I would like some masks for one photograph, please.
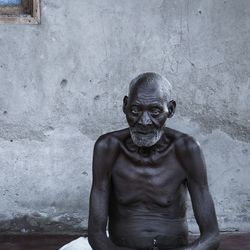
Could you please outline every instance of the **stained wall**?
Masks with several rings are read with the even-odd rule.
[[[196,0],[128,0],[124,1],[108,0],[73,0],[42,0],[42,25],[0,25],[0,164],[1,168],[0,183],[0,232],[76,232],[86,228],[88,215],[88,200],[91,182],[91,167],[93,144],[102,133],[127,127],[122,110],[122,100],[128,89],[128,82],[141,72],[154,71],[161,73],[172,82],[174,89],[174,97],[177,101],[177,112],[167,125],[194,136],[200,143],[206,158],[210,189],[214,199],[220,227],[224,231],[250,231],[250,186],[249,182],[250,170],[250,107],[250,2],[246,0],[220,0],[216,1]],[[189,218],[191,230],[195,230],[193,218],[191,212]]]

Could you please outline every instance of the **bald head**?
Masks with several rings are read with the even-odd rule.
[[[140,89],[144,89],[146,88],[152,90],[153,92],[156,88],[160,90],[162,95],[166,102],[170,101],[171,99],[172,86],[168,80],[164,77],[159,74],[152,72],[148,72],[139,75],[131,81],[130,85],[129,86],[129,97],[133,92],[137,92],[139,88]]]

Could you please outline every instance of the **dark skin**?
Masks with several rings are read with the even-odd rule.
[[[131,138],[130,130],[126,129],[106,134],[100,137],[95,144],[93,163],[93,182],[90,199],[89,232],[89,242],[93,250],[125,250],[154,249],[165,250],[170,249],[181,250],[214,250],[219,248],[219,231],[213,202],[208,187],[205,163],[199,144],[190,136],[166,127],[164,122],[174,114],[176,105],[174,101],[166,101],[161,85],[161,79],[155,79],[154,84],[145,84],[145,79],[135,84],[128,96],[124,98],[124,110],[130,129],[134,127],[141,137],[155,130],[161,131],[160,138],[153,146],[137,146]],[[194,214],[200,230],[200,237],[190,244],[186,243],[188,231],[186,224],[186,191],[190,193]],[[109,238],[106,234],[107,222],[109,233]]]

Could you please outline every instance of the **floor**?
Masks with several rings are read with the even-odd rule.
[[[0,235],[0,250],[58,250],[62,246],[67,243],[79,237],[79,235],[72,236],[68,235]],[[233,234],[222,234],[221,246],[220,246],[219,250],[250,250],[250,233],[235,233]]]

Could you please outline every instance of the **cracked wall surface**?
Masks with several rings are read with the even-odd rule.
[[[174,89],[174,96],[177,101],[177,112],[168,125],[194,136],[200,143],[206,159],[210,189],[214,199],[221,231],[250,231],[250,180],[250,124],[250,4],[248,0],[220,0],[216,1],[196,0],[129,0],[125,1],[105,0],[68,1],[64,0],[43,0],[42,5],[42,25],[0,25],[0,162],[1,166],[0,185],[0,233],[13,232],[78,232],[86,228],[88,216],[88,200],[91,182],[91,167],[93,144],[102,133],[126,127],[126,123],[122,111],[122,100],[128,89],[128,82],[141,72],[154,71],[161,73],[172,82]],[[197,230],[191,211],[188,216],[190,223],[190,230]]]

